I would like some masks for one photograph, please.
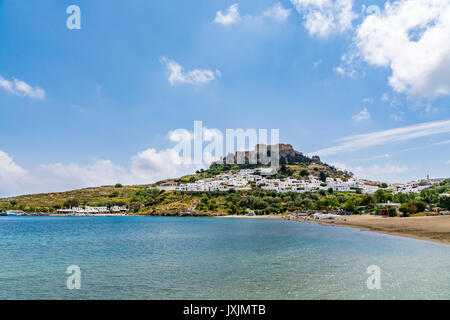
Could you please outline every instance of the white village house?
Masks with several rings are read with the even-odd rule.
[[[277,192],[296,192],[300,193],[308,191],[316,192],[319,190],[326,190],[330,188],[337,192],[355,192],[360,189],[362,193],[373,194],[380,188],[365,180],[354,178],[349,178],[346,182],[338,178],[327,178],[325,183],[316,176],[312,175],[303,180],[290,177],[285,179],[271,179],[270,177],[259,174],[263,169],[245,169],[235,173],[222,173],[212,178],[208,178],[189,183],[180,184],[172,183],[164,183],[156,188],[163,190],[193,192],[227,191],[231,189],[238,190],[251,190],[253,185],[263,190],[273,190]],[[405,184],[391,184],[387,187],[395,192],[410,193],[418,193],[434,181],[442,181],[445,179],[427,179],[425,183],[412,181]]]

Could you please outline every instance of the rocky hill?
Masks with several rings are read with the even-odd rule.
[[[321,171],[329,177],[335,177],[348,178],[353,175],[351,172],[341,171],[332,166],[322,162],[319,156],[314,156],[310,157],[306,156],[301,152],[294,149],[292,145],[288,144],[267,145],[263,144],[257,144],[254,150],[248,151],[240,151],[229,155],[221,161],[215,162],[210,165],[209,172],[223,172],[225,171],[260,167],[268,164],[263,159],[267,160],[269,158],[278,159],[280,167],[287,166],[293,170],[291,175],[296,176],[297,171],[307,170],[311,173]],[[305,175],[305,171],[303,171],[303,175]]]

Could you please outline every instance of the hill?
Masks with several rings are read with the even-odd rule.
[[[82,206],[126,206],[132,214],[153,215],[210,215],[243,214],[253,210],[256,214],[280,213],[309,210],[345,210],[354,212],[374,210],[377,203],[389,201],[403,203],[405,212],[415,213],[428,204],[435,204],[445,208],[449,208],[448,198],[441,195],[450,190],[450,184],[448,180],[421,192],[421,194],[396,194],[388,189],[382,189],[373,194],[362,194],[356,190],[345,192],[333,191],[326,183],[322,183],[320,188],[304,192],[278,192],[261,188],[254,184],[248,190],[237,190],[197,192],[162,190],[159,186],[187,184],[225,174],[237,173],[244,169],[249,169],[263,166],[259,164],[249,164],[248,158],[256,156],[258,159],[261,148],[257,146],[254,151],[246,151],[242,154],[247,159],[245,164],[214,163],[207,169],[200,170],[195,173],[178,178],[161,181],[153,184],[133,186],[104,186],[61,192],[25,195],[0,199],[0,211],[8,209],[21,210],[32,213],[51,213],[58,209]],[[328,178],[345,181],[353,175],[349,172],[341,171],[323,162],[317,157],[308,157],[297,151],[290,145],[279,145],[280,166],[277,173],[269,178],[283,181],[288,178],[294,178],[300,181],[308,181],[312,175],[323,181]],[[266,146],[269,152],[273,150],[273,146]],[[239,156],[237,152],[234,156],[235,160]]]

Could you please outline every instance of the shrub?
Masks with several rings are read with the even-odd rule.
[[[119,192],[115,191],[108,195],[110,198],[118,197],[119,196]]]
[[[410,208],[408,204],[407,203],[403,203],[400,209],[398,210],[401,212],[402,212],[404,217],[408,217],[410,212]]]
[[[309,175],[309,171],[305,169],[302,169],[300,172],[300,176],[305,177],[303,176],[308,176]]]
[[[410,213],[414,214],[420,212],[424,211],[426,207],[426,203],[421,201],[412,201],[409,206],[410,210]]]
[[[389,207],[388,210],[388,215],[389,217],[393,217],[397,216],[397,212],[395,208],[393,207]]]

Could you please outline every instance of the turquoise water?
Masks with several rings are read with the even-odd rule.
[[[0,299],[450,299],[450,246],[362,231],[354,229],[278,220],[201,218],[114,217],[0,217]],[[75,264],[81,268],[81,290],[68,290],[66,268]],[[375,264],[381,268],[381,290],[368,290],[366,268]]]

